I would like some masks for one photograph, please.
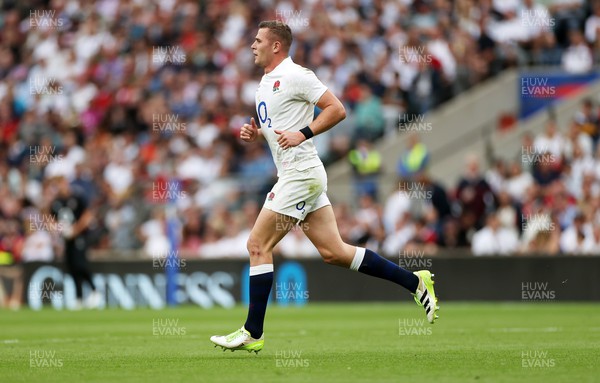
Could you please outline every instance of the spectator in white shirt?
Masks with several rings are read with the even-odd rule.
[[[109,186],[112,194],[116,196],[123,196],[127,193],[134,182],[134,173],[131,165],[124,160],[122,153],[112,152],[115,156],[109,164],[105,168],[103,174],[104,179]]]
[[[560,252],[567,254],[579,254],[583,253],[583,248],[584,240],[591,232],[591,228],[590,224],[585,222],[585,216],[580,213],[574,218],[573,223],[562,232],[560,238]]]
[[[54,258],[54,251],[52,238],[49,232],[42,230],[37,231],[32,229],[25,239],[22,252],[22,262],[29,262],[37,261],[44,262],[51,262]]]
[[[247,249],[246,245],[250,234],[250,230],[241,228],[241,223],[239,219],[232,219],[224,230],[223,236],[214,242],[202,244],[198,251],[199,256],[204,259],[234,258],[243,259],[247,258]]]
[[[515,14],[519,5],[520,0],[493,0],[492,3],[493,10],[499,13],[504,17],[506,17],[510,14]]]
[[[562,157],[565,149],[566,141],[562,135],[557,130],[556,122],[553,120],[549,120],[546,125],[545,132],[542,134],[537,136],[534,141],[534,149],[536,154],[544,154],[548,153],[554,157],[555,161],[559,161]]]
[[[495,213],[488,215],[486,225],[480,230],[474,234],[472,241],[472,253],[477,256],[488,255],[508,255],[515,252],[518,248],[519,244],[519,240],[516,231],[506,228],[500,226],[500,222]]]
[[[595,44],[598,39],[598,34],[600,31],[600,2],[596,2],[593,6],[593,14],[586,20],[585,27],[585,36],[587,41],[591,44]]]
[[[600,254],[600,225],[595,225],[592,229],[590,233],[585,238],[583,242],[583,254],[596,255]]]
[[[171,245],[166,234],[166,219],[164,211],[157,207],[152,213],[152,217],[141,225],[139,229],[139,235],[144,244],[143,247],[145,257],[157,258],[166,257],[171,249]]]
[[[545,32],[552,32],[552,28],[555,23],[548,9],[543,5],[538,3],[534,0],[524,0],[523,3],[519,9],[518,17],[520,17],[521,22],[527,31],[527,41],[538,37]]]
[[[396,228],[396,223],[407,213],[408,213],[411,207],[411,200],[408,195],[404,190],[400,190],[400,185],[399,190],[391,194],[388,198],[385,205],[383,216],[384,229],[388,235],[394,232]]]
[[[416,230],[409,213],[406,213],[398,219],[395,226],[395,230],[386,237],[382,247],[384,254],[391,256],[395,256],[404,249],[407,244],[412,240],[416,233]]]
[[[279,252],[286,258],[319,258],[318,251],[309,239],[303,233],[299,226],[289,232],[280,242],[278,245]]]
[[[581,32],[577,30],[573,30],[569,32],[570,44],[564,52],[562,58],[562,65],[565,71],[576,74],[590,72],[593,66],[593,59],[591,51],[587,45]]]
[[[445,79],[453,82],[456,77],[457,65],[456,60],[449,46],[448,41],[444,37],[440,28],[434,28],[431,33],[431,39],[426,46],[429,53],[440,61]]]
[[[568,159],[572,159],[575,147],[579,147],[584,157],[593,157],[593,141],[591,137],[582,130],[582,125],[578,121],[574,119],[571,123],[568,134],[568,141],[566,142],[565,155]]]
[[[566,181],[568,181],[571,188],[569,191],[578,199],[583,198],[583,180],[586,174],[593,174],[595,165],[593,158],[584,154],[579,145],[575,145],[573,151],[573,156],[570,162],[570,172],[564,172]]]
[[[520,202],[523,202],[526,190],[535,182],[531,174],[523,171],[520,163],[515,161],[510,164],[509,169],[509,178],[506,180],[505,185],[506,190],[513,200]]]

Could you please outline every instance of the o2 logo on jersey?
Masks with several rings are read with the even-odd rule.
[[[296,209],[303,212],[301,213],[304,214],[305,214],[305,208],[304,210],[305,205],[305,201],[302,201],[296,204]]]
[[[263,102],[260,102],[257,109],[258,109],[258,113],[259,119],[262,125],[268,122],[267,128],[272,128],[271,123],[271,118],[268,117],[267,107],[265,101],[261,101]]]

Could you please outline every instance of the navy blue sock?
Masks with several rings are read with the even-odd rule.
[[[400,285],[407,289],[412,293],[415,293],[419,282],[419,278],[411,272],[400,267],[394,263],[382,257],[376,253],[368,249],[358,247],[353,261],[350,267],[352,269],[368,275],[388,280]]]
[[[248,315],[244,327],[250,333],[253,338],[257,339],[262,337],[264,320],[268,301],[273,281],[273,264],[264,264],[259,266],[250,267],[249,306]]]

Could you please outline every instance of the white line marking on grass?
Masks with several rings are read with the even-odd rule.
[[[7,344],[12,344],[17,343],[20,341],[17,339],[5,339],[7,340],[3,340],[2,343]]]
[[[144,336],[137,336],[107,335],[103,337],[92,337],[70,338],[42,338],[29,340],[25,340],[24,343],[31,342],[38,343],[42,343],[46,342],[51,343],[60,343],[83,342],[92,342],[113,339],[180,339],[199,339],[204,338],[198,335],[172,336],[156,336],[152,335]],[[15,343],[19,341],[14,339],[14,342],[9,342],[5,341],[5,343]]]
[[[535,328],[514,328],[510,327],[508,328],[492,328],[488,331],[493,332],[503,332],[516,333],[537,332],[558,332],[563,330],[560,328],[555,327]]]

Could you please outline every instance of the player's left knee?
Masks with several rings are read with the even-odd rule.
[[[339,265],[341,260],[340,253],[339,251],[336,251],[330,248],[320,247],[322,248],[318,248],[319,253],[325,263],[333,265]]]
[[[324,262],[328,264],[335,264],[336,258],[334,254],[326,252],[320,251],[320,254]]]

